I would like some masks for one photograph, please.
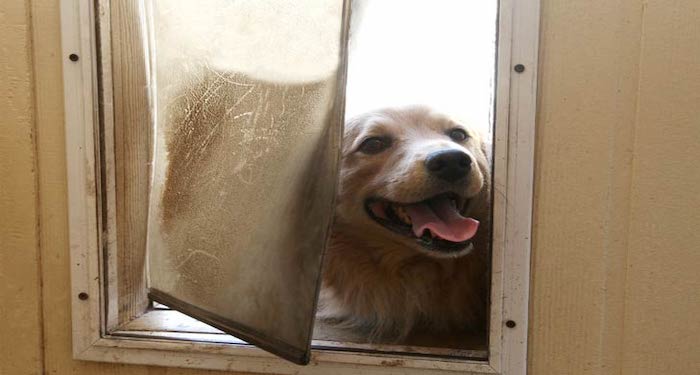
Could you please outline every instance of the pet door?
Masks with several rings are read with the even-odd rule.
[[[301,1],[212,2],[215,6],[194,1],[178,2],[155,1],[148,3],[151,26],[149,45],[152,57],[152,92],[156,133],[148,233],[149,296],[155,300],[296,363],[307,364],[321,269],[321,261],[333,213],[343,115],[347,29],[347,0]],[[182,29],[181,24],[201,26]]]

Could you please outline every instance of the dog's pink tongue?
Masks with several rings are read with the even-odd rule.
[[[460,215],[453,203],[448,198],[438,198],[430,201],[430,203],[420,203],[406,206],[406,210],[411,219],[414,233],[417,237],[421,237],[425,229],[430,229],[432,233],[446,240],[454,242],[460,242],[465,241],[471,238],[475,235],[479,225],[478,221],[472,218],[466,218]]]

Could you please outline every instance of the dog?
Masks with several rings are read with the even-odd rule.
[[[336,212],[328,248],[325,254],[318,314],[319,319],[344,327],[367,332],[370,341],[388,338],[399,342],[419,330],[436,333],[460,330],[485,331],[489,288],[489,272],[491,176],[489,144],[478,131],[424,106],[382,109],[357,116],[346,122],[343,144]]]

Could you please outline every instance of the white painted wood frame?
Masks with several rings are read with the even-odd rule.
[[[114,245],[114,232],[99,230],[113,224],[113,202],[100,185],[100,178],[105,172],[107,182],[111,181],[109,164],[102,171],[99,164],[98,134],[99,130],[95,21],[99,17],[109,17],[109,13],[94,8],[94,3],[82,0],[61,0],[61,11],[66,138],[68,178],[72,297],[73,352],[76,359],[97,361],[286,374],[355,374],[359,371],[368,374],[431,374],[455,372],[521,375],[526,374],[532,201],[539,17],[539,0],[500,0],[499,10],[494,171],[494,227],[489,354],[488,361],[366,353],[338,350],[314,350],[310,364],[304,367],[296,366],[254,347],[229,343],[125,337],[106,333],[116,323],[107,320],[106,310],[113,307],[113,291],[115,272],[105,266],[106,247]],[[104,33],[100,38],[100,45],[110,47]],[[515,73],[514,67],[520,63],[525,69]]]

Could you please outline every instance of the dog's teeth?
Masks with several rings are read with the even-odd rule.
[[[433,239],[436,239],[443,240],[445,239],[440,236],[440,235],[429,230],[429,232]]]
[[[411,219],[410,217],[403,206],[396,206],[395,208],[395,212],[400,220],[404,222],[404,223],[411,224]]]

